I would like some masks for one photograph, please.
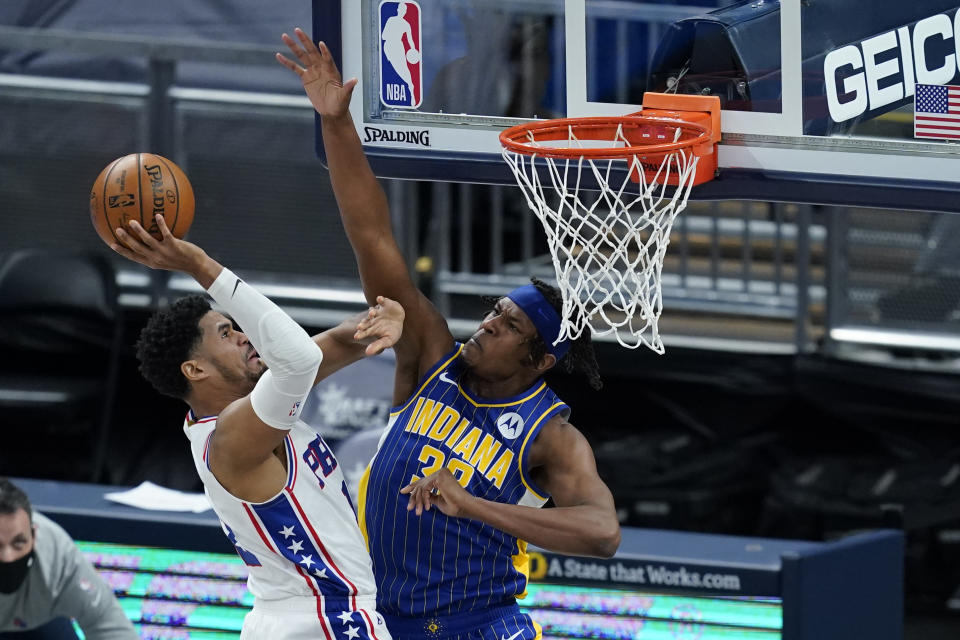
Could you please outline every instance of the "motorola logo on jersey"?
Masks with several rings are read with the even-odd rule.
[[[841,122],[855,118],[865,113],[891,104],[913,95],[915,84],[947,84],[955,77],[960,63],[960,9],[952,15],[940,14],[927,17],[911,25],[906,25],[829,52],[824,59],[824,73],[829,113],[834,122]]]
[[[422,89],[421,8],[416,2],[406,1],[385,1],[379,5],[380,49],[380,101],[388,107],[415,108],[420,106],[423,100]]]
[[[516,438],[523,430],[524,423],[520,415],[516,413],[506,413],[498,418],[497,423],[497,428],[504,437],[511,440]]]

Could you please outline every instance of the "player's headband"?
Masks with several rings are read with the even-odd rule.
[[[558,361],[564,356],[569,349],[571,344],[569,340],[564,340],[554,345],[560,333],[561,323],[561,317],[553,307],[534,285],[530,284],[519,287],[508,293],[507,297],[520,307],[534,324],[539,334],[546,344],[548,351],[554,355]]]

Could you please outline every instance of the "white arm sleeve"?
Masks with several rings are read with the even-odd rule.
[[[298,418],[304,401],[312,386],[322,359],[322,351],[304,330],[275,304],[240,279],[225,267],[207,291],[216,303],[236,321],[269,369],[260,379],[251,395],[251,401],[255,412],[264,423],[279,429],[289,429]]]

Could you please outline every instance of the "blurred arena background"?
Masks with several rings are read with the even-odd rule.
[[[613,489],[624,526],[824,541],[878,526],[906,531],[907,639],[958,637],[960,626],[960,217],[947,213],[752,201],[691,202],[675,228],[664,271],[663,356],[597,342],[604,390],[592,393],[581,380],[557,374],[550,380],[595,448],[601,474]],[[189,238],[259,287],[310,329],[323,329],[363,305],[352,253],[341,228],[327,173],[314,152],[314,115],[299,86],[273,60],[281,32],[313,23],[309,2],[170,1],[158,6],[100,0],[6,0],[0,4],[0,334],[0,408],[4,413],[0,475],[129,486],[148,480],[173,488],[200,491],[180,428],[184,407],[157,395],[138,377],[132,346],[145,319],[156,306],[195,289],[184,279],[149,272],[112,255],[94,233],[87,214],[88,189],[101,169],[114,158],[140,150],[166,155],[186,170],[197,195],[197,215]],[[454,333],[469,334],[485,308],[480,296],[501,294],[533,274],[549,279],[554,276],[544,240],[517,189],[512,186],[385,180],[399,237],[420,285],[452,320]],[[389,358],[370,362],[318,387],[307,415],[331,441],[343,442],[383,423],[389,403]],[[76,254],[98,256],[91,267],[70,261]],[[600,20],[595,28],[615,33],[616,20]],[[729,2],[679,2],[675,5],[721,6]],[[50,303],[73,298],[80,310]],[[649,56],[647,43],[630,54]],[[28,258],[29,270],[11,268]]]

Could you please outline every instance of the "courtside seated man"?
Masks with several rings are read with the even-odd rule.
[[[614,554],[620,542],[620,530],[611,493],[598,475],[592,450],[583,435],[567,421],[568,408],[540,378],[555,365],[587,369],[597,383],[596,362],[588,338],[553,346],[560,324],[558,293],[541,281],[516,289],[498,301],[466,344],[457,344],[439,312],[414,286],[392,233],[387,199],[368,164],[347,108],[356,79],[343,83],[325,45],[317,46],[298,28],[296,41],[284,34],[283,39],[298,62],[278,54],[278,60],[298,75],[320,118],[332,184],[368,300],[380,291],[401,303],[407,314],[402,338],[396,344],[395,408],[361,490],[360,521],[368,540],[378,587],[378,610],[384,614],[394,639],[453,638],[460,640],[513,640],[541,638],[540,628],[517,608],[516,599],[525,589],[524,559],[527,542],[558,552],[607,558]],[[551,496],[557,508],[539,509]]]
[[[135,640],[138,636],[109,586],[105,583],[68,534],[58,525],[39,513],[33,511],[28,497],[21,489],[5,478],[0,478],[0,637],[17,637],[3,632],[20,632],[41,627],[57,618],[63,618],[63,627],[68,627],[67,618],[75,619],[88,640]],[[46,627],[42,633],[53,633]],[[64,629],[73,638],[73,633]]]
[[[148,267],[180,271],[196,278],[225,313],[214,311],[202,296],[187,296],[153,315],[142,332],[136,349],[144,377],[160,392],[184,400],[190,407],[184,426],[198,473],[226,534],[249,569],[248,588],[256,599],[245,620],[241,636],[245,640],[297,640],[311,638],[351,638],[359,640],[390,640],[390,636],[375,608],[375,585],[370,561],[338,463],[322,438],[299,419],[303,403],[314,383],[348,364],[393,345],[401,334],[404,312],[398,303],[381,297],[368,314],[312,338],[282,310],[191,243],[173,238],[160,215],[157,219],[163,241],[156,241],[135,221],[128,232],[117,230],[116,252]]]

